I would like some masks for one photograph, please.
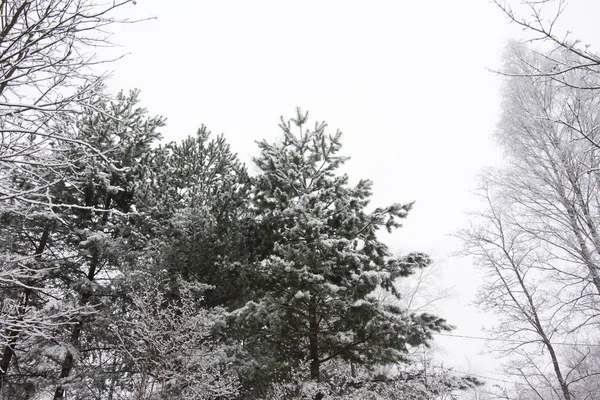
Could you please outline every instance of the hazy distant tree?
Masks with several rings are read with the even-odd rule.
[[[557,251],[566,252],[561,256],[585,268],[574,275],[593,285],[596,294],[600,296],[600,219],[593,210],[600,204],[600,149],[596,144],[600,138],[599,124],[600,120],[600,95],[594,91],[566,87],[555,81],[549,81],[535,77],[512,78],[505,84],[503,110],[497,136],[506,153],[509,166],[506,174],[488,175],[489,180],[504,188],[503,193],[521,209],[521,224],[539,239],[554,247],[557,257],[562,255]],[[547,61],[522,46],[513,46],[510,50],[507,69],[518,70],[522,58],[527,57],[531,63],[543,64]],[[571,280],[575,277],[567,270]]]
[[[594,356],[591,349],[598,344],[594,339],[598,328],[600,299],[600,220],[597,216],[600,160],[597,147],[600,97],[596,91],[576,88],[546,77],[518,74],[507,81],[504,92],[503,110],[497,134],[498,139],[505,151],[506,167],[498,171],[489,171],[483,178],[481,193],[485,210],[474,216],[472,228],[463,232],[466,254],[475,256],[477,262],[487,273],[479,298],[483,306],[497,313],[502,322],[495,329],[495,337],[506,341],[495,342],[504,353],[512,353],[508,371],[518,376],[521,383],[540,398],[561,399],[577,398],[582,388],[592,386],[598,372],[575,368]],[[544,65],[553,62],[521,45],[513,45],[509,50],[506,71],[521,72],[524,59],[530,65]],[[569,72],[571,80],[581,75],[581,82],[591,82],[593,77],[581,69]],[[560,343],[573,343],[566,347]]]
[[[567,0],[527,0],[518,2],[507,0],[492,0],[511,21],[524,29],[525,33],[529,35],[528,41],[539,42],[546,46],[540,49],[540,53],[548,62],[544,64],[530,63],[525,59],[520,60],[523,68],[519,71],[502,71],[502,73],[513,76],[544,77],[570,87],[596,90],[600,88],[597,78],[600,73],[600,55],[588,44],[582,43],[579,39],[571,37],[571,32],[557,32],[557,24],[567,5]],[[588,76],[593,77],[591,81],[582,80],[580,76]],[[578,76],[573,76],[573,71],[577,71]]]

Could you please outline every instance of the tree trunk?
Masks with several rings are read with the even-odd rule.
[[[59,377],[61,381],[69,376],[74,364],[74,358],[71,351],[67,349],[67,353],[63,361],[60,375]],[[92,252],[92,257],[88,271],[87,278],[89,282],[94,282],[97,271],[100,264],[100,259],[97,250]],[[83,319],[80,317],[77,323],[73,328],[70,340],[71,346],[77,346],[82,331],[83,323]],[[104,203],[104,212],[101,225],[103,227],[108,223],[109,211],[113,197],[108,193]],[[65,390],[61,383],[58,384],[54,396],[53,400],[59,400],[63,399]],[[88,304],[92,293],[88,290],[81,295],[81,304],[84,306]]]
[[[62,380],[68,377],[74,365],[74,358],[73,353],[67,349],[67,353],[63,361],[59,378]],[[81,335],[83,324],[83,319],[80,317],[78,321],[74,326],[71,335],[70,342],[72,346],[76,346],[78,343]],[[88,271],[87,278],[90,282],[94,281],[99,263],[99,258],[96,252],[94,253]],[[63,399],[65,391],[63,385],[59,383],[56,389],[53,399],[58,400]],[[86,291],[81,298],[81,304],[85,306],[89,302],[91,295],[91,291]]]
[[[591,251],[587,245],[580,229],[577,223],[577,214],[574,207],[564,195],[563,197],[563,203],[567,211],[568,218],[571,225],[572,231],[579,245],[579,252],[587,269],[598,294],[600,294],[600,276],[596,265],[595,265]]]
[[[547,335],[543,325],[538,314],[538,310],[534,301],[533,296],[525,282],[524,277],[508,252],[505,252],[506,256],[510,260],[512,268],[517,279],[522,292],[526,298],[531,315],[528,317],[533,325],[538,334],[541,338],[547,350],[549,351],[555,374],[565,400],[571,400],[571,395],[562,373],[558,359],[551,342]],[[512,291],[509,286],[499,272],[498,273],[509,293],[513,296]]]
[[[319,327],[317,313],[317,300],[312,295],[309,305],[309,347],[310,369],[310,375],[311,379],[318,382],[320,378],[320,365],[319,356],[318,337]]]
[[[550,354],[554,370],[565,400],[571,400],[571,395],[567,384],[565,381],[561,371],[557,356],[554,350],[553,346],[549,340],[544,336],[545,342],[544,340],[545,345],[548,350]]]
[[[590,233],[583,231],[578,223],[578,213],[573,200],[570,199],[565,191],[565,186],[561,178],[560,166],[555,162],[551,160],[550,165],[555,177],[555,188],[561,202],[566,211],[568,220],[572,231],[577,241],[578,246],[578,250],[583,262],[587,268],[592,281],[598,294],[600,294],[600,275],[591,251],[586,242],[585,237],[590,235]],[[574,192],[578,192],[578,187],[571,178],[570,183]],[[585,209],[585,203],[581,206]]]
[[[18,339],[20,331],[18,328],[8,328],[6,334],[8,338],[8,343],[5,347],[0,362],[0,390],[3,387],[6,377],[15,349]],[[31,294],[31,289],[25,289],[24,295],[18,310],[19,317],[18,318],[20,323],[23,319],[25,311],[29,303],[29,299]]]

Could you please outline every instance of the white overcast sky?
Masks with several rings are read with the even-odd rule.
[[[108,87],[113,90],[140,88],[143,105],[152,113],[168,117],[163,133],[165,140],[177,140],[193,133],[204,123],[214,134],[223,133],[234,149],[247,164],[258,152],[254,141],[278,137],[279,116],[292,116],[297,105],[310,112],[313,119],[328,121],[331,130],[342,130],[345,155],[352,156],[347,169],[351,179],[368,178],[374,181],[374,206],[398,202],[417,201],[401,232],[385,239],[396,253],[422,249],[435,257],[443,285],[456,285],[455,298],[439,305],[440,312],[458,327],[456,334],[479,335],[484,319],[467,306],[479,282],[469,261],[448,257],[458,246],[450,235],[465,223],[464,211],[475,205],[471,194],[478,171],[501,160],[492,137],[498,115],[501,78],[487,70],[500,68],[502,50],[507,39],[524,37],[519,29],[510,24],[497,7],[486,0],[357,1],[217,0],[138,0],[137,5],[124,7],[118,15],[131,18],[157,17],[150,21],[118,27],[112,40],[122,46],[117,51],[130,54],[110,67],[114,71]],[[599,49],[600,35],[597,20],[600,13],[600,2],[591,0],[571,0],[562,22],[577,36]],[[440,341],[460,369],[467,365],[483,372],[476,354],[482,344],[444,337]]]

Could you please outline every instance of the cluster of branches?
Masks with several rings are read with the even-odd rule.
[[[516,2],[507,0],[492,0],[511,22],[522,28],[528,38],[527,43],[542,44],[543,48],[533,48],[532,52],[548,62],[541,65],[525,58],[518,59],[523,70],[517,71],[501,71],[501,73],[510,76],[533,77],[544,77],[555,81],[561,85],[579,89],[598,90],[600,87],[594,77],[600,73],[600,57],[592,47],[573,37],[570,31],[563,32],[559,30],[560,18],[564,14],[567,4],[565,0],[522,1],[515,5]],[[575,76],[570,73],[576,70],[580,72]]]
[[[478,193],[483,201],[482,210],[474,214],[471,227],[460,234],[465,244],[464,253],[473,257],[484,272],[485,278],[477,299],[484,309],[495,312],[501,322],[493,329],[495,340],[491,347],[508,360],[504,368],[515,384],[499,389],[498,398],[513,399],[592,399],[600,396],[597,380],[600,370],[598,334],[600,310],[600,221],[598,214],[600,203],[600,136],[599,128],[600,91],[600,57],[589,47],[556,32],[558,20],[565,8],[565,1],[527,1],[520,4],[530,11],[530,18],[523,18],[505,2],[494,1],[512,21],[525,29],[533,38],[523,43],[511,43],[507,49],[503,75],[507,76],[503,94],[502,115],[496,136],[505,153],[505,167],[484,173]]]
[[[74,130],[76,117],[84,108],[93,106],[93,98],[101,89],[103,77],[93,74],[93,67],[109,60],[96,60],[94,53],[87,53],[90,49],[109,45],[106,27],[117,22],[111,15],[114,10],[132,2],[128,0],[99,5],[89,0],[18,0],[0,2],[0,164],[0,201],[11,205],[16,212],[26,213],[28,206],[48,202],[46,191],[61,179],[66,171],[71,168],[74,160],[48,157],[49,152],[56,152],[76,144],[86,151],[81,157],[96,157],[109,161],[105,156],[87,143],[77,139]],[[8,183],[18,177],[27,184],[16,186]],[[44,175],[39,172],[42,166],[52,174]]]

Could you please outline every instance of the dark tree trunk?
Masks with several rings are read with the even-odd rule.
[[[71,351],[67,350],[67,353],[61,367],[61,372],[59,377],[61,381],[65,378],[69,377],[74,365],[74,357]],[[87,275],[87,280],[93,283],[100,264],[100,260],[98,252],[94,250]],[[80,338],[83,326],[83,319],[80,317],[71,334],[70,342],[73,346],[77,346]],[[107,224],[112,200],[112,196],[108,194],[104,203],[104,212],[101,225],[102,227]],[[61,383],[58,384],[54,396],[53,400],[62,400],[64,397],[65,389]],[[88,304],[92,293],[88,290],[83,293],[81,297],[81,304],[84,306]]]
[[[555,373],[565,400],[571,400],[572,398],[568,385],[563,376],[558,360],[558,358],[552,345],[544,334],[544,343],[550,354],[550,355]]]
[[[310,300],[309,309],[309,347],[310,369],[310,376],[312,380],[319,381],[320,377],[320,366],[319,353],[318,340],[319,326],[317,312],[317,301],[313,296]]]
[[[67,350],[67,353],[61,367],[61,372],[59,377],[61,380],[69,376],[74,365],[74,358],[71,351]],[[83,319],[80,317],[78,321],[74,326],[70,338],[70,342],[73,346],[77,346],[81,335],[83,324]],[[88,270],[87,279],[91,282],[93,282],[99,265],[99,258],[97,254],[93,254],[90,266]],[[56,400],[64,399],[65,390],[62,384],[59,384],[56,389],[53,399]],[[91,295],[91,291],[86,291],[81,298],[81,304],[85,306],[89,302]]]
[[[553,346],[545,331],[544,327],[539,317],[533,295],[525,283],[524,278],[519,271],[518,267],[513,262],[512,266],[516,277],[521,287],[522,292],[526,297],[531,313],[528,317],[533,325],[538,334],[541,338],[547,350],[549,351],[555,374],[559,384],[565,400],[571,400],[572,398],[568,385],[563,376],[558,359]],[[507,288],[509,286],[505,283],[504,283]]]

